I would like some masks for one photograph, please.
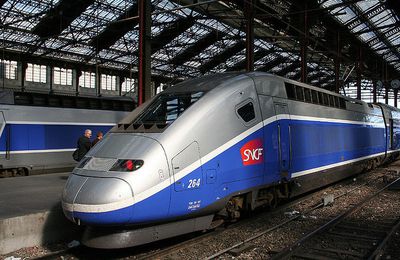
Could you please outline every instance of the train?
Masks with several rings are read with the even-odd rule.
[[[50,95],[42,93],[35,93],[6,90],[1,90],[0,95],[0,177],[9,177],[66,171],[71,171],[76,165],[71,153],[77,148],[77,139],[84,134],[85,129],[91,129],[95,134],[100,131],[107,132],[134,109],[135,103],[131,98],[123,97],[109,98],[83,97],[56,95]]]
[[[140,106],[110,130],[103,142],[92,149],[80,162],[69,177],[62,193],[62,206],[65,216],[75,224],[85,226],[81,242],[87,246],[97,248],[125,248],[143,244],[191,232],[212,229],[223,221],[235,220],[245,213],[260,207],[273,207],[281,200],[287,199],[376,167],[396,159],[400,153],[400,110],[385,104],[371,104],[319,88],[263,72],[233,72],[206,76],[182,82],[165,90]]]

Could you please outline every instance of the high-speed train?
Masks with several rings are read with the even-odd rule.
[[[400,149],[400,111],[387,105],[370,104],[305,84],[260,72],[246,73],[230,73],[208,76],[180,83],[159,94],[135,110],[111,130],[103,142],[92,149],[73,171],[67,182],[62,195],[62,206],[66,217],[77,224],[86,226],[82,241],[87,246],[101,248],[120,248],[142,244],[190,232],[212,228],[219,219],[236,219],[244,210],[252,210],[263,205],[274,206],[279,199],[291,197],[375,167],[398,157]]]
[[[107,132],[131,111],[134,107],[134,101],[128,98],[119,98],[115,99],[105,98],[73,97],[9,91],[1,91],[0,96],[0,176],[4,177],[70,170],[77,165],[72,158],[72,152],[77,148],[77,140],[87,128],[91,129],[95,135],[98,131]]]

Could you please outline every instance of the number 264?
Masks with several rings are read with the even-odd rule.
[[[189,182],[188,189],[193,188],[195,188],[200,186],[201,179],[199,178],[197,179],[193,179],[189,180]]]

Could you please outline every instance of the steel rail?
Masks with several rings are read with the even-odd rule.
[[[287,220],[280,223],[279,224],[258,233],[253,236],[246,239],[228,248],[226,248],[206,258],[206,260],[215,259],[215,258],[228,252],[231,250],[239,247],[268,233],[278,229],[283,226],[301,217],[302,215],[311,213],[313,211],[325,205],[324,204],[323,202],[314,206],[303,213],[296,216],[292,217]],[[334,197],[334,200],[338,199],[361,188],[362,187],[367,185],[371,182],[366,182],[356,187],[342,193]]]
[[[283,259],[289,257],[294,253],[296,249],[300,247],[305,241],[318,234],[332,227],[337,225],[339,223],[346,217],[352,213],[356,212],[362,208],[361,206],[374,198],[396,182],[400,181],[400,177],[385,186],[370,196],[358,203],[348,210],[339,215],[323,225],[311,232],[306,235],[302,238],[295,242],[292,246],[288,247],[282,251],[271,258],[272,260]]]
[[[392,228],[387,234],[386,236],[381,242],[377,248],[372,252],[368,259],[368,260],[379,259],[381,258],[383,249],[392,235],[396,232],[395,231],[399,229],[400,225],[400,217],[396,222],[394,226]]]

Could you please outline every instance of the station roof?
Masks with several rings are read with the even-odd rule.
[[[400,74],[400,2],[396,0],[312,0],[306,1],[284,0],[255,0],[254,7],[255,27],[254,56],[255,70],[265,71],[297,80],[301,77],[300,64],[301,43],[306,40],[307,50],[308,83],[328,88],[334,84],[335,74],[335,60],[340,49],[340,74],[342,79],[354,80],[356,76],[356,63],[361,60],[363,77],[373,80],[398,79]],[[1,22],[0,39],[2,46],[1,58],[18,57],[40,61],[87,66],[96,66],[114,71],[123,71],[136,72],[138,61],[138,1],[123,0],[0,0],[0,12]],[[248,0],[227,0],[223,1],[211,0],[152,0],[152,25],[151,30],[152,40],[152,75],[167,79],[184,79],[217,72],[240,70],[245,69],[246,59],[244,5]],[[304,33],[304,26],[309,27],[309,33]],[[383,71],[386,66],[388,72],[384,75]]]

